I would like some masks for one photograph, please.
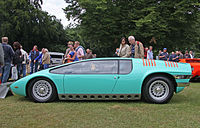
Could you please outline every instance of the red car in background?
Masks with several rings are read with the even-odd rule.
[[[180,59],[179,62],[182,63],[189,63],[191,65],[192,71],[192,75],[193,75],[191,80],[198,80],[199,82],[200,78],[200,59],[196,58],[192,59],[189,58],[185,59]]]

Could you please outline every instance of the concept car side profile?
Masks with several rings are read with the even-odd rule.
[[[17,81],[11,85],[11,89],[14,94],[30,97],[29,98],[36,102],[49,102],[54,101],[57,97],[61,100],[138,100],[142,98],[147,102],[154,103],[166,103],[170,101],[174,94],[182,91],[185,87],[189,85],[189,81],[191,77],[191,68],[190,64],[184,63],[178,63],[165,61],[155,60],[142,59],[124,58],[99,58],[95,59],[92,59],[75,62],[62,65],[41,71],[28,76]]]

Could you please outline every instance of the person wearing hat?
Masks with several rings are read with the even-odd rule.
[[[162,60],[163,60],[167,61],[169,54],[168,56],[167,48],[164,48],[162,53],[159,55],[159,59]]]

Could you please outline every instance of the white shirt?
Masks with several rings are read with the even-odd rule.
[[[191,59],[193,59],[195,57],[191,54],[189,54]]]
[[[22,64],[26,64],[27,58],[28,60],[28,56],[27,52],[22,49],[20,49],[20,50],[22,54],[23,57],[24,55],[24,62],[23,60]]]

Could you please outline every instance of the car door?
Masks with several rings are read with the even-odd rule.
[[[132,59],[125,59],[123,60],[119,60],[119,73],[117,78],[117,82],[114,88],[112,93],[115,94],[134,94],[138,93],[138,90],[140,90],[140,86],[138,86],[139,81],[138,80],[137,73],[134,72],[133,69],[134,71],[134,66],[132,62]]]
[[[118,61],[116,60],[88,60],[90,61],[85,61],[72,64],[71,64],[67,66],[64,78],[64,85],[65,93],[68,94],[111,94],[113,88],[116,83],[117,79],[118,65]]]

